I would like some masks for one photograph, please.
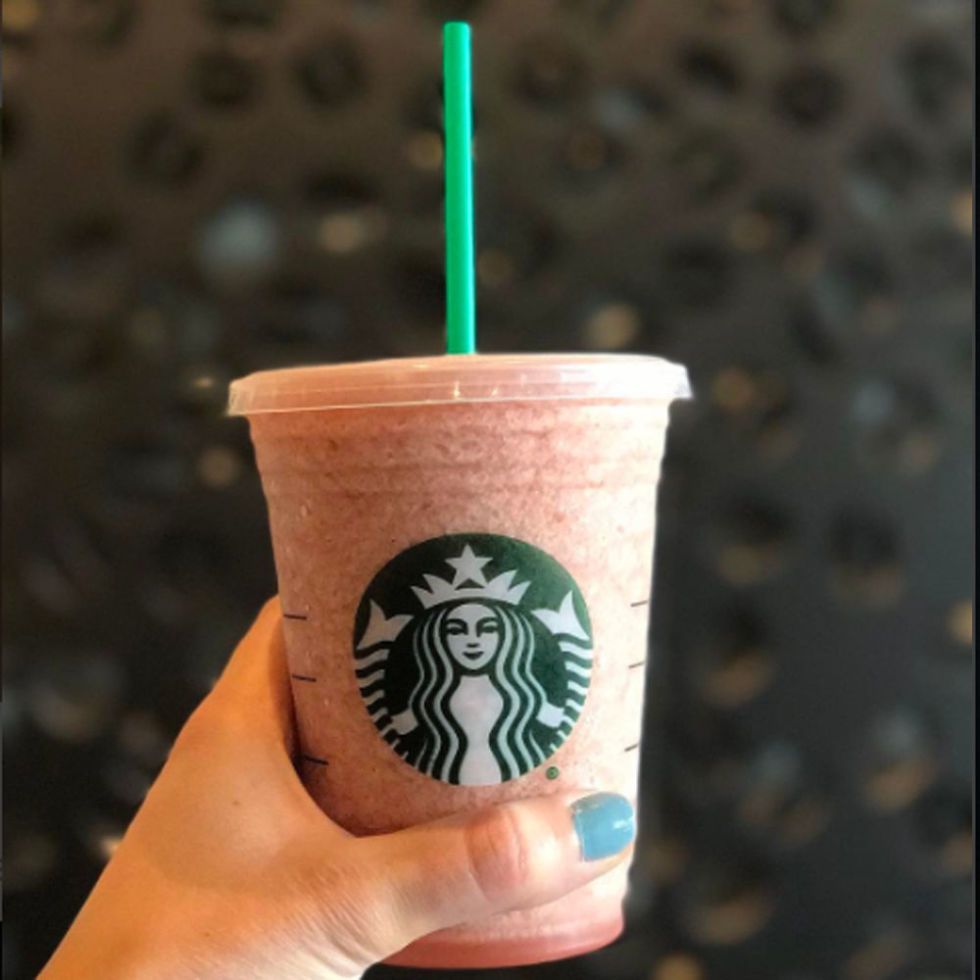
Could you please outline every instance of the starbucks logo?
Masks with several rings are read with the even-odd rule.
[[[550,556],[521,540],[490,534],[453,534],[429,540],[397,554],[373,579],[361,600],[356,617],[354,637],[356,677],[366,707],[381,735],[403,759],[428,776],[453,784],[488,785],[513,779],[540,765],[566,740],[579,716],[587,696],[592,660],[591,624],[583,597],[571,576]]]

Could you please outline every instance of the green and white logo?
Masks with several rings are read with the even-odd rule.
[[[447,535],[412,546],[393,558],[372,580],[358,607],[354,633],[355,669],[364,704],[381,735],[403,759],[427,775],[452,784],[487,785],[514,779],[543,763],[568,737],[582,710],[588,690],[592,660],[591,626],[585,602],[574,580],[559,563],[539,549],[510,537],[476,533]]]

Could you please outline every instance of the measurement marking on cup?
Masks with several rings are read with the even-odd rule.
[[[628,669],[630,670],[641,667],[645,665],[647,661],[645,659],[628,665]]]
[[[295,680],[300,681],[315,683],[318,678],[308,675],[292,673],[290,676]]]
[[[300,755],[302,760],[314,764],[324,766],[328,766],[329,764],[327,760],[311,756],[304,753]]]
[[[636,608],[644,606],[649,604],[650,599],[645,599],[636,601],[630,603],[631,608]]]
[[[283,618],[292,620],[301,621],[307,621],[309,617],[305,614],[283,612]]]
[[[640,743],[637,742],[630,745],[625,748],[624,752],[629,752],[638,749]]]

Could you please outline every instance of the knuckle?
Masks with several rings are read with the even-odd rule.
[[[477,887],[487,900],[494,903],[525,890],[533,876],[533,852],[524,825],[514,807],[505,806],[488,812],[478,817],[467,829],[465,836],[470,874]]]

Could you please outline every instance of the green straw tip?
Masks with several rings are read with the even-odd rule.
[[[443,75],[445,150],[445,188],[447,352],[455,354],[475,353],[475,288],[472,169],[471,149],[472,135],[470,40],[469,24],[452,20],[444,25]]]
[[[470,27],[468,23],[457,21],[451,21],[445,23],[443,27],[443,43],[446,48],[468,49],[470,42]]]

